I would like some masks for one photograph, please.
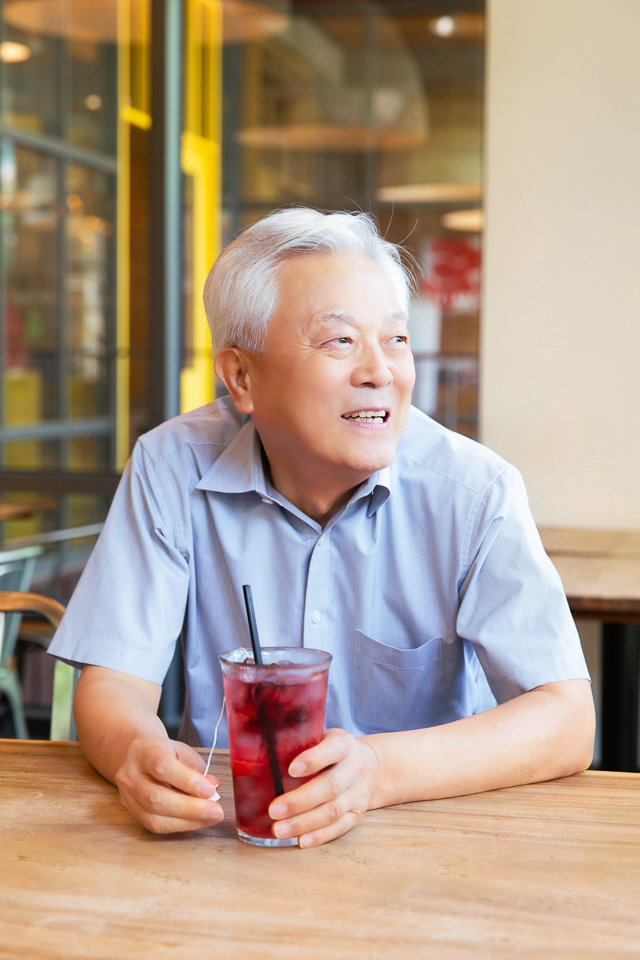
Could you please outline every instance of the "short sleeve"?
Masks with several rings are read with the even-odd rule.
[[[189,566],[185,548],[179,546],[177,515],[152,461],[139,441],[121,480],[103,529],[75,590],[61,624],[49,648],[51,654],[76,666],[87,664],[103,666],[160,684],[165,677],[183,624],[188,593]]]
[[[469,519],[466,573],[459,592],[460,604],[457,619],[457,634],[472,642],[495,698],[501,703],[540,685],[561,680],[589,678],[579,639],[559,575],[544,550],[530,510],[523,480],[515,468],[509,467],[501,473],[478,502]]]

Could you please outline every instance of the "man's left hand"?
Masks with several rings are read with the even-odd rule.
[[[344,834],[358,823],[367,809],[378,778],[378,760],[372,747],[365,741],[357,739],[343,729],[328,729],[320,744],[302,753],[292,761],[288,773],[293,777],[317,776],[295,789],[275,799],[270,806],[269,815],[277,822],[272,829],[277,838],[297,837],[300,847],[317,846]]]

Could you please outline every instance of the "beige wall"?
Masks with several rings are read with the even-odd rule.
[[[523,471],[536,521],[547,524],[640,529],[640,0],[489,0],[489,31],[486,174],[485,296],[481,366],[481,439]]]

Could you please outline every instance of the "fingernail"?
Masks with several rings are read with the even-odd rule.
[[[199,784],[198,789],[198,795],[204,798],[211,798],[213,794],[217,792],[215,786],[210,782],[204,781]]]
[[[209,805],[206,810],[206,815],[207,819],[209,819],[217,821],[220,817],[220,813],[219,809],[211,805]]]
[[[275,825],[274,830],[275,836],[278,838],[283,838],[288,837],[291,833],[291,828],[289,824],[283,823],[279,823]]]
[[[313,845],[313,839],[308,836],[304,836],[299,838],[299,848],[305,848],[309,847]]]
[[[287,808],[285,804],[275,802],[277,803],[272,804],[269,810],[270,816],[274,819],[285,815],[287,811]]]
[[[306,771],[306,765],[302,762],[298,761],[294,761],[289,768],[289,775],[293,777],[298,777],[303,775]]]

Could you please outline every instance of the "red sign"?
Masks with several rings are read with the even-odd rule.
[[[477,313],[480,307],[481,277],[481,247],[479,238],[471,237],[460,238],[454,237],[432,237],[425,242],[423,250],[423,259],[425,266],[425,273],[420,285],[423,296],[440,306],[443,311],[450,313]]]

